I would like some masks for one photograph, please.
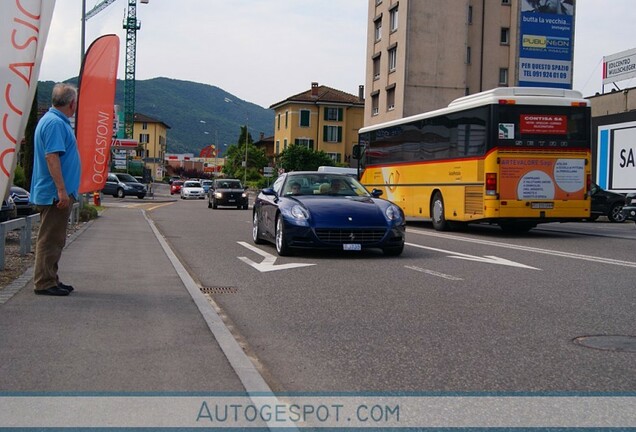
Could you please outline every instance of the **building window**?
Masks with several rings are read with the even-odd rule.
[[[300,127],[309,127],[310,125],[310,110],[300,110]]]
[[[397,30],[398,28],[398,7],[394,7],[394,8],[390,10],[390,31],[392,32]]]
[[[288,116],[289,112],[287,110],[285,113],[285,129],[288,129]]]
[[[387,111],[391,111],[395,109],[395,87],[391,87],[393,88],[387,89]]]
[[[373,116],[377,116],[379,113],[379,92],[376,93],[371,95],[371,99],[372,113]]]
[[[466,52],[466,62],[467,64],[471,64],[471,47],[467,47]]]
[[[147,122],[143,122],[142,124],[142,128],[143,130],[147,130],[148,128],[148,124]]]
[[[329,142],[342,142],[342,126],[329,126],[325,125],[323,131],[324,136],[322,141]]]
[[[337,108],[325,107],[324,110],[324,119],[327,121],[343,121],[343,109],[341,108]]]
[[[314,139],[298,138],[296,139],[295,140],[295,145],[297,145],[305,147],[309,149],[310,150],[314,150]]]
[[[382,57],[378,55],[374,58],[373,59],[373,76],[374,80],[379,79],[380,77],[380,68],[381,63],[380,58]]]
[[[397,46],[394,46],[388,50],[388,58],[389,56],[388,64],[389,72],[392,72],[396,70],[397,60]]]
[[[277,129],[280,130],[281,120],[281,116],[282,115],[278,114],[277,119]]]
[[[283,147],[283,151],[287,149],[288,145],[287,137],[286,139],[285,137]]]
[[[382,18],[381,16],[374,21],[375,33],[375,41],[379,41],[381,40],[382,26]]]
[[[508,45],[510,42],[510,29],[508,28],[501,28],[500,43],[503,45]]]
[[[511,1],[509,0],[501,0],[501,4],[504,5],[510,5],[511,3]]]
[[[280,141],[277,140],[275,144],[275,154],[280,154]]]
[[[468,11],[467,22],[469,25],[473,23],[473,8],[472,6],[468,6]]]
[[[148,134],[140,134],[139,136],[139,140],[140,144],[145,144],[149,143],[149,139],[150,135]]]
[[[499,71],[499,84],[502,85],[508,85],[508,68],[500,68]]]
[[[332,153],[328,152],[327,154],[334,162],[339,163],[341,162],[341,154],[339,153]]]

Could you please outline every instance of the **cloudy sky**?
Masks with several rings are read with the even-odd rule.
[[[245,100],[267,107],[292,95],[309,89],[312,81],[355,94],[360,84],[364,84],[368,0],[149,0],[148,4],[138,4],[137,15],[142,27],[137,34],[137,79],[165,77],[214,85]],[[601,91],[602,57],[636,47],[636,34],[633,29],[636,18],[635,0],[577,0],[574,70],[574,88],[589,96]],[[82,0],[57,0],[39,79],[61,81],[79,74],[80,58]],[[121,26],[128,0],[117,0],[104,10],[86,22],[86,46],[102,34],[116,33],[122,41],[119,79],[124,78],[125,32]],[[102,0],[86,0],[87,12]],[[636,80],[618,83],[621,88],[635,86]]]

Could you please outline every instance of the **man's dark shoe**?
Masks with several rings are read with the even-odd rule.
[[[47,289],[41,290],[34,290],[35,294],[37,295],[58,296],[67,296],[69,295],[69,291],[65,289],[56,286]]]
[[[74,287],[70,285],[65,284],[61,282],[58,282],[57,287],[60,288],[67,290],[69,293],[73,291],[74,291]]]

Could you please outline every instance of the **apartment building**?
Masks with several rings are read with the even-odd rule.
[[[297,94],[270,106],[275,112],[274,137],[274,154],[277,155],[293,144],[305,146],[314,151],[324,151],[337,163],[349,163],[353,145],[358,143],[358,131],[363,125],[364,106],[363,87],[360,86],[359,95],[354,95],[313,82],[310,90]]]
[[[135,159],[142,161],[145,168],[150,169],[151,176],[156,179],[160,179],[164,176],[164,171],[167,137],[167,131],[171,127],[162,121],[140,113],[134,113],[133,138],[138,141],[138,145]]]
[[[547,1],[520,0],[369,0],[367,47],[365,126],[384,122],[444,107],[458,97],[498,87],[519,84],[519,65],[529,68],[525,73],[531,75],[540,69],[557,67],[566,70],[558,80],[543,76],[531,77],[526,85],[556,86],[570,88],[571,84],[571,61],[573,45],[573,20],[574,10],[572,0]],[[520,50],[532,60],[525,62],[519,62]],[[564,24],[544,28],[545,22],[556,22]]]

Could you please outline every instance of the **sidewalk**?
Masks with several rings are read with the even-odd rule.
[[[111,207],[70,240],[64,252],[60,266],[60,276],[63,282],[74,286],[76,290],[67,297],[34,296],[32,280],[4,304],[0,304],[0,392],[217,392],[221,391],[244,392],[244,387],[225,355],[145,217],[140,209]]]

